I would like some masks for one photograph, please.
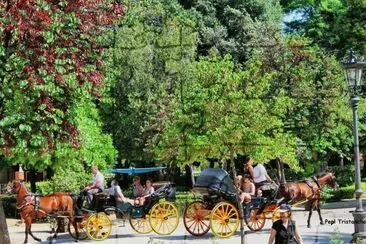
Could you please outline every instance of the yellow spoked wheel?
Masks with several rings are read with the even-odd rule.
[[[258,231],[262,229],[264,227],[266,220],[264,213],[260,213],[260,214],[257,213],[259,209],[257,208],[252,208],[250,211],[249,215],[245,218],[245,221],[249,229],[253,231]]]
[[[98,213],[91,215],[88,219],[86,225],[86,232],[89,238],[96,241],[101,241],[107,239],[110,235],[112,227],[112,224],[110,220],[106,214],[102,213]]]
[[[278,209],[277,209],[273,212],[272,217],[272,222],[274,222],[280,219],[280,212],[279,214]]]
[[[183,218],[184,225],[187,231],[192,235],[196,236],[200,236],[204,235],[209,231],[210,227],[210,217],[211,211],[207,209],[206,210],[206,205],[204,202],[200,201],[196,201],[191,203],[190,203],[185,210]]]
[[[173,204],[169,202],[160,202],[155,204],[152,208],[150,212],[150,224],[153,230],[158,234],[162,235],[166,235],[170,234],[175,231],[178,225],[179,220],[179,216],[177,207]]]
[[[149,216],[147,215],[142,218],[130,218],[129,221],[132,228],[137,232],[142,234],[146,234],[151,232],[152,230],[149,220]]]
[[[236,231],[239,225],[239,213],[237,209],[233,204],[226,202],[221,202],[215,206],[211,213],[210,223],[212,232],[218,237],[223,238],[228,238],[233,235]]]

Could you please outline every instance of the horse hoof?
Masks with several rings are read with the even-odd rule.
[[[320,225],[324,225],[324,222],[320,222]]]
[[[307,228],[311,228],[311,225],[307,225]]]

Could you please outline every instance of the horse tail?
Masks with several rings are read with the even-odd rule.
[[[71,199],[72,197],[73,205],[73,211],[76,216],[82,215],[81,214],[81,203],[79,199],[79,196],[75,195],[70,195]]]

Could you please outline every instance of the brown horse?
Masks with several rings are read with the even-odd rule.
[[[326,184],[334,188],[338,187],[335,177],[333,173],[327,173],[317,178],[300,182],[282,183],[278,192],[277,199],[284,198],[284,202],[290,203],[289,204],[307,200],[307,203],[309,207],[309,214],[307,222],[307,228],[311,228],[310,221],[312,214],[313,209],[318,211],[319,216],[320,220],[320,224],[323,225],[324,223],[321,214],[320,209],[319,202],[321,195],[321,190]]]
[[[41,239],[35,237],[31,231],[31,227],[33,219],[43,218],[47,216],[52,216],[54,217],[67,216],[70,222],[74,227],[76,231],[77,227],[73,220],[73,216],[74,212],[73,206],[74,206],[72,197],[68,193],[58,192],[52,195],[42,196],[37,196],[29,192],[24,184],[19,181],[14,181],[8,184],[8,191],[17,195],[16,202],[21,217],[25,224],[25,238],[24,243],[28,243],[28,232],[35,241],[41,242]],[[60,218],[57,218],[58,227],[55,234],[52,238],[56,238],[60,227]],[[78,230],[75,234],[78,235]]]

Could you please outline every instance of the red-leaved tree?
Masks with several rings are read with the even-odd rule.
[[[62,143],[68,143],[75,148],[79,147],[78,129],[70,112],[70,108],[80,95],[91,96],[99,99],[101,95],[99,91],[103,85],[103,78],[101,72],[102,61],[101,57],[103,50],[98,39],[106,29],[113,25],[114,21],[122,17],[124,10],[123,5],[116,4],[110,1],[92,0],[1,0],[0,5],[0,142],[0,154],[40,170],[51,164],[50,160],[52,152]]]

